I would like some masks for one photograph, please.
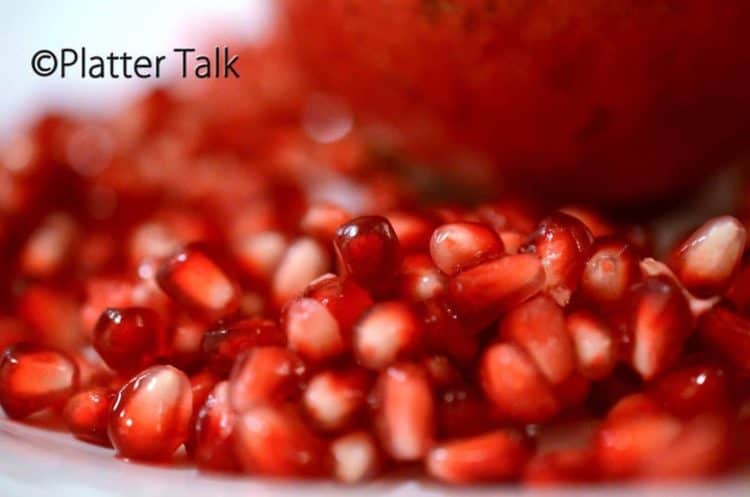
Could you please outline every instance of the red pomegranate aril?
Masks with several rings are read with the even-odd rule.
[[[706,413],[685,422],[681,433],[667,449],[651,458],[647,462],[643,467],[643,477],[660,481],[674,479],[696,479],[715,475],[726,469],[730,454],[729,424],[727,420],[722,414],[712,413]]]
[[[240,293],[238,285],[206,250],[197,244],[192,244],[183,248],[162,264],[157,273],[157,281],[164,292],[185,308],[212,316],[226,315],[236,310],[239,305]]]
[[[241,269],[247,278],[267,285],[276,270],[288,247],[288,242],[285,236],[277,231],[266,231],[258,233],[245,234],[237,238],[232,245],[232,251]]]
[[[202,370],[190,376],[190,380],[193,403],[193,416],[197,415],[199,409],[203,405],[216,384],[220,382],[221,378],[216,374],[209,370]]]
[[[582,310],[571,313],[566,319],[566,328],[572,339],[576,353],[578,370],[584,377],[594,380],[603,379],[610,375],[616,365],[617,357],[617,344],[611,330],[607,324],[589,311]]]
[[[435,404],[430,383],[426,373],[420,366],[410,363],[402,363],[390,367],[380,374],[376,388],[376,396],[377,410],[375,416],[376,430],[381,444],[390,457],[397,461],[415,461],[424,457],[433,444],[435,429]]]
[[[517,254],[527,239],[527,235],[517,231],[511,230],[503,230],[498,233],[504,247],[505,253],[510,255]]]
[[[297,413],[287,406],[275,407],[260,404],[237,415],[233,435],[235,456],[244,472],[281,477],[318,477],[329,474],[331,464],[329,452],[325,442],[317,437],[303,422]]]
[[[41,285],[32,285],[24,289],[17,301],[17,314],[31,330],[34,342],[41,345],[68,351],[74,351],[86,344],[88,338],[82,327],[80,319],[79,305],[73,295],[60,289],[54,289],[50,287]]]
[[[29,331],[21,320],[12,317],[0,316],[0,352],[4,351],[10,346],[16,343],[27,341],[31,338]]]
[[[270,403],[278,403],[297,398],[301,392],[302,384],[306,377],[307,371],[305,364],[296,353],[281,347],[258,347],[245,352],[238,357],[229,378],[229,395],[232,408],[238,412],[242,412],[256,405]]]
[[[310,205],[300,221],[300,228],[305,234],[323,241],[332,241],[336,235],[337,228],[349,220],[353,217],[346,210],[336,205],[328,203],[319,203]]]
[[[303,395],[302,404],[308,417],[316,428],[329,432],[337,432],[354,425],[365,407],[367,394],[371,383],[370,377],[366,371],[355,368],[341,370],[323,371],[313,376],[310,380]]]
[[[112,406],[109,418],[108,434],[111,442],[121,457],[143,460],[168,460],[180,446],[187,441],[192,417],[192,392],[189,379],[183,372],[171,366],[159,365],[145,370],[135,376],[119,390]]]
[[[463,270],[470,268],[487,261],[498,258],[504,254],[504,246],[502,241],[495,231],[480,223],[458,222],[442,225],[436,228],[431,237],[429,246],[430,254],[437,267],[448,275],[453,275]]]
[[[304,237],[296,240],[290,245],[279,263],[273,276],[271,286],[274,304],[280,309],[286,301],[301,294],[312,281],[324,274],[329,270],[331,263],[329,254],[315,239]]]
[[[476,212],[479,218],[498,232],[505,229],[512,229],[527,234],[533,230],[539,218],[537,217],[532,204],[515,199],[504,199],[479,206]]]
[[[196,464],[199,468],[212,471],[234,471],[239,468],[234,458],[232,437],[236,416],[230,405],[229,398],[229,385],[227,381],[222,381],[215,385],[202,405],[197,412],[193,440],[193,456]]]
[[[21,419],[40,411],[52,407],[61,407],[78,388],[79,374],[75,361],[66,354],[58,350],[23,342],[12,345],[4,351],[0,360],[0,405],[8,416],[15,419]]]
[[[581,374],[576,371],[561,383],[554,386],[554,393],[562,407],[565,409],[582,406],[587,399],[591,389],[591,382]]]
[[[652,396],[642,393],[634,393],[623,397],[613,405],[607,414],[606,421],[613,423],[621,421],[627,421],[639,416],[663,414],[664,410],[657,400]]]
[[[489,346],[483,354],[479,368],[481,383],[487,398],[505,415],[515,420],[528,423],[537,423],[549,420],[559,412],[561,407],[550,386],[525,352],[514,344],[501,343]]]
[[[165,346],[165,332],[159,315],[150,308],[131,307],[119,309],[110,308],[105,311],[99,319],[94,330],[93,346],[108,366],[117,372],[129,372],[138,371],[154,364]]]
[[[607,237],[596,240],[591,251],[591,255],[586,262],[580,280],[580,293],[587,300],[593,303],[603,305],[611,305],[622,299],[633,284],[637,282],[640,274],[636,252],[628,242],[612,237]]]
[[[399,275],[399,281],[400,295],[404,298],[414,302],[418,302],[435,298],[444,293],[446,285],[446,279],[444,275],[434,264],[432,260],[428,255],[419,253],[405,256],[402,262]]]
[[[673,370],[661,377],[649,387],[649,394],[658,401],[667,411],[676,416],[688,418],[711,411],[721,411],[729,408],[730,398],[729,386],[725,372],[721,367],[710,364],[698,364]]]
[[[338,228],[335,240],[335,245],[343,261],[347,274],[365,289],[376,295],[380,295],[388,292],[392,288],[399,270],[401,259],[401,250],[398,238],[391,224],[386,218],[379,216],[363,216],[352,220]]]
[[[665,451],[671,446],[678,437],[682,429],[682,425],[676,418],[663,414],[648,413],[633,416],[629,418],[622,418],[607,421],[598,434],[595,440],[598,464],[606,477],[613,478],[623,478],[637,476],[654,457],[655,453],[669,457]]]
[[[669,262],[676,275],[689,291],[701,297],[705,297],[723,293],[728,287],[739,266],[745,249],[746,235],[745,229],[738,219],[730,216],[721,216],[709,220],[694,232],[672,252]]]
[[[527,463],[522,479],[524,483],[533,486],[555,486],[565,484],[578,484],[594,482],[599,479],[596,456],[596,452],[588,448],[572,448],[568,449],[560,449],[550,452],[537,454]]]
[[[382,464],[378,446],[372,435],[365,431],[359,431],[346,434],[333,440],[330,448],[334,463],[333,475],[338,481],[350,484],[359,483],[374,478],[379,472]]]
[[[423,328],[418,316],[406,303],[399,301],[388,301],[377,304],[364,314],[355,327],[353,342],[354,354],[359,364],[367,368],[378,370],[384,369],[398,360],[406,358],[420,350],[423,336]]]
[[[574,371],[576,358],[573,343],[566,330],[563,311],[552,298],[542,294],[517,306],[505,316],[499,327],[500,335],[504,340],[513,341],[527,353],[548,381],[553,384],[561,383]]]
[[[528,254],[521,254],[502,257],[479,265],[455,275],[449,280],[448,297],[460,316],[488,315],[486,319],[490,321],[502,313],[510,309],[538,293],[544,287],[545,277],[544,268],[536,256]]]
[[[531,451],[525,438],[522,434],[513,430],[504,429],[473,437],[444,443],[436,446],[430,450],[425,459],[425,468],[428,474],[442,481],[453,484],[510,480],[519,476],[531,455]]]
[[[310,298],[297,298],[287,304],[283,313],[283,324],[286,334],[289,348],[297,352],[306,359],[314,363],[318,363],[335,358],[345,353],[349,348],[349,339],[345,335],[338,322],[328,309],[317,300]]]
[[[688,304],[681,291],[669,277],[650,277],[631,289],[630,303],[626,311],[628,315],[627,336],[631,340],[632,352],[630,356],[631,365],[642,378],[651,380],[674,363],[682,350],[683,342],[693,329],[694,323]]]
[[[372,305],[372,300],[367,292],[349,278],[344,278],[328,273],[312,281],[305,290],[303,296],[317,300],[326,307],[335,318],[344,334],[349,336],[354,325],[364,311]]]
[[[399,243],[401,249],[404,253],[423,252],[427,250],[430,243],[430,238],[439,221],[429,213],[423,213],[403,211],[389,211],[385,216],[393,228]]]
[[[259,318],[245,318],[220,324],[205,332],[202,337],[201,348],[207,359],[210,367],[219,374],[226,375],[231,369],[239,354],[254,347],[271,346],[286,346],[286,336],[274,320]]]
[[[701,318],[698,327],[698,332],[702,341],[718,352],[732,364],[746,372],[750,372],[750,320],[724,307],[715,307]]]
[[[593,236],[586,226],[576,218],[560,212],[556,212],[541,221],[536,231],[530,235],[528,243],[522,248],[520,252],[533,253],[539,257],[545,273],[545,289],[561,306],[565,306],[570,300],[572,294],[576,289],[587,259],[589,257],[593,241]]]
[[[101,445],[110,445],[107,432],[110,410],[115,397],[114,393],[105,387],[96,387],[77,393],[69,399],[62,414],[65,424],[74,436],[84,441]]]

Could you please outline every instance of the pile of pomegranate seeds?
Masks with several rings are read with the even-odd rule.
[[[111,447],[123,458],[164,462],[183,449],[201,470],[361,482],[407,467],[440,481],[459,484],[512,480],[535,485],[715,475],[746,464],[750,455],[750,265],[743,260],[747,236],[743,222],[732,216],[714,217],[688,235],[660,262],[650,251],[650,239],[641,228],[617,224],[591,209],[506,198],[474,205],[428,203],[392,163],[350,116],[305,112],[309,105],[333,99],[312,93],[280,43],[243,53],[248,79],[155,91],[107,123],[50,115],[6,146],[0,159],[0,331],[0,405],[8,417],[59,416],[79,440]],[[336,113],[349,112],[336,100]]]

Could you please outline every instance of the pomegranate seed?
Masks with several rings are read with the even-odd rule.
[[[666,450],[671,446],[680,434],[682,427],[678,420],[663,414],[648,413],[606,422],[597,436],[596,441],[597,458],[599,465],[606,476],[613,478],[621,478],[634,476],[641,472],[647,464],[654,459],[654,454],[666,454]]]
[[[719,301],[720,297],[716,296],[702,299],[696,297],[690,293],[667,265],[652,258],[643,258],[639,264],[643,275],[653,277],[662,276],[672,281],[680,290],[687,301],[693,317],[697,318],[712,309]]]
[[[328,203],[318,203],[310,206],[305,213],[300,222],[300,227],[304,233],[319,240],[332,241],[336,235],[336,232],[339,226],[347,222],[352,217],[347,211],[336,205]]]
[[[684,340],[692,330],[693,320],[687,302],[680,290],[670,278],[663,277],[649,277],[631,290],[630,303],[627,311],[627,336],[631,341],[632,351],[631,362],[634,369],[646,380],[653,378],[673,364],[681,351]]]
[[[363,312],[372,305],[372,300],[368,294],[351,279],[344,279],[329,273],[318,278],[309,284],[304,293],[304,297],[316,299],[327,308],[339,324],[340,328],[346,335],[350,336],[352,328]]]
[[[584,404],[591,390],[591,382],[578,372],[575,372],[561,383],[554,386],[554,392],[558,399],[561,405],[565,409],[580,406]]]
[[[750,265],[743,265],[734,279],[732,285],[725,295],[726,299],[741,313],[747,315],[750,310]]]
[[[173,367],[159,365],[145,370],[134,377],[123,386],[117,394],[110,413],[108,431],[110,440],[120,456],[127,458],[150,460],[163,460],[171,458],[175,451],[187,440],[192,412],[192,393],[189,379],[184,373]]]
[[[711,347],[717,351],[734,365],[746,371],[750,371],[750,320],[726,308],[716,307],[702,317],[698,327],[700,338]]]
[[[214,259],[200,245],[192,244],[185,247],[170,258],[160,267],[157,276],[157,281],[164,292],[181,305],[190,310],[194,310],[212,316],[229,314],[237,309],[239,302],[239,289],[237,285]]]
[[[494,231],[484,225],[477,223],[461,222],[441,225],[433,232],[429,246],[430,254],[437,267],[446,274],[453,275],[463,270],[470,268],[487,261],[498,258],[504,254],[504,247],[501,239]]]
[[[67,351],[74,351],[86,344],[87,338],[82,328],[78,302],[68,293],[40,285],[35,285],[26,288],[18,299],[17,306],[17,312],[23,321],[32,331],[35,343]]]
[[[183,315],[175,318],[170,328],[170,337],[167,349],[166,361],[173,365],[182,369],[194,369],[202,365],[203,358],[203,352],[201,347],[206,325],[202,322],[189,319]]]
[[[213,370],[222,375],[226,375],[231,369],[237,357],[243,352],[254,347],[273,346],[286,346],[286,335],[273,320],[258,318],[247,318],[223,323],[205,332],[202,337],[201,348]]]
[[[724,372],[720,367],[708,364],[700,364],[693,366],[687,366],[670,372],[656,381],[649,390],[651,396],[658,400],[666,410],[678,417],[692,417],[699,414],[728,407],[730,398],[728,381]]]
[[[30,334],[29,332],[21,321],[12,317],[0,316],[0,353],[12,345],[30,339]]]
[[[199,409],[203,406],[209,395],[221,378],[211,371],[209,370],[203,370],[190,376],[190,380],[193,403],[193,414],[197,415]]]
[[[444,293],[446,281],[444,275],[433,263],[431,258],[424,254],[411,254],[404,257],[401,265],[399,278],[400,284],[400,293],[402,297],[415,302],[425,301],[436,297]]]
[[[708,221],[694,232],[674,250],[670,258],[670,265],[679,279],[689,291],[703,297],[720,294],[726,290],[738,268],[745,248],[746,236],[745,228],[736,218],[729,216],[721,216]]]
[[[566,327],[573,341],[576,352],[578,371],[587,378],[594,380],[603,379],[611,374],[616,364],[616,344],[612,332],[606,324],[588,311],[577,311],[570,314],[566,320]]]
[[[283,320],[288,342],[290,348],[312,362],[322,362],[342,355],[349,347],[348,340],[335,318],[327,308],[317,300],[310,298],[297,298],[289,303],[284,309]]]
[[[627,421],[633,418],[643,415],[658,415],[663,413],[663,409],[653,397],[642,393],[635,393],[623,397],[613,406],[607,416],[607,421],[614,423],[621,421]]]
[[[193,453],[196,464],[199,468],[214,471],[237,471],[238,466],[233,456],[232,445],[232,435],[234,428],[236,416],[230,407],[229,396],[229,385],[227,381],[223,381],[216,384],[198,412],[195,425],[194,446]]]
[[[275,304],[281,308],[286,301],[302,293],[309,283],[329,271],[330,261],[329,255],[318,242],[311,238],[300,238],[293,242],[289,247],[278,265],[272,281],[272,291]]]
[[[538,454],[531,459],[524,470],[523,482],[533,486],[541,486],[567,484],[576,484],[594,482],[599,479],[596,456],[595,452],[587,448],[582,449],[573,448],[571,449],[562,449],[542,454]]]
[[[6,348],[0,362],[0,405],[10,418],[21,419],[47,408],[62,406],[77,389],[79,380],[79,373],[76,363],[65,353],[52,349],[27,343],[19,343]]]
[[[514,309],[506,315],[500,325],[500,335],[503,339],[513,341],[521,347],[531,358],[548,381],[554,384],[560,383],[570,376],[575,366],[575,354],[572,341],[565,328],[565,320],[562,309],[549,297],[542,295],[527,301]]]
[[[104,387],[97,387],[82,391],[71,397],[68,401],[63,412],[63,419],[68,429],[78,438],[87,442],[106,446],[110,445],[107,433],[109,415],[114,398],[114,393]]]
[[[386,218],[378,216],[367,216],[354,219],[339,227],[335,240],[336,247],[343,261],[347,273],[362,287],[376,295],[380,295],[390,290],[398,273],[401,258],[399,241],[393,228]]]
[[[262,282],[270,281],[288,248],[288,242],[282,233],[275,231],[265,231],[260,233],[246,234],[238,237],[232,245],[232,251],[241,269],[248,278]]]
[[[376,428],[381,444],[389,455],[396,461],[415,461],[425,456],[433,443],[435,418],[435,409],[433,396],[426,372],[420,366],[410,363],[402,363],[388,368],[380,374],[376,388],[377,398]]]
[[[458,361],[464,363],[471,361],[476,355],[479,348],[479,341],[475,334],[469,333],[464,324],[455,314],[443,299],[432,299],[422,303],[418,309],[424,325],[426,346],[431,350],[438,353],[445,354]]]
[[[300,358],[293,352],[280,347],[258,347],[245,352],[238,357],[229,378],[229,392],[231,405],[237,412],[242,412],[256,405],[269,402],[282,402],[286,400],[296,398],[301,392],[302,383],[306,376],[306,367]]]
[[[390,211],[385,216],[393,228],[401,248],[404,253],[423,252],[427,250],[430,243],[430,238],[439,221],[429,213],[421,213],[402,211]]]
[[[71,254],[76,237],[77,228],[71,216],[63,213],[55,213],[49,215],[31,235],[21,253],[20,266],[22,271],[32,277],[41,278],[51,277],[62,268],[65,262]]]
[[[565,306],[569,302],[572,292],[575,291],[592,247],[593,237],[585,225],[576,218],[557,212],[541,221],[536,231],[530,235],[528,243],[522,248],[520,252],[534,253],[540,258],[546,277],[545,289],[561,306]]]
[[[377,475],[381,466],[379,450],[373,436],[364,430],[347,434],[335,439],[331,444],[331,451],[334,461],[334,477],[341,482],[350,484],[362,482],[371,479]]]
[[[686,422],[680,434],[668,448],[662,453],[654,455],[643,467],[644,477],[654,479],[679,479],[703,477],[714,475],[725,469],[730,453],[729,426],[726,419],[721,415],[710,413],[701,415]]]
[[[594,244],[590,256],[586,262],[580,281],[580,293],[588,300],[599,305],[610,305],[620,300],[626,295],[627,291],[638,279],[640,275],[638,264],[638,257],[630,244],[615,238],[608,237],[597,240]]]
[[[517,345],[503,343],[494,345],[486,349],[481,360],[479,372],[483,389],[489,400],[493,402],[502,413],[516,420],[530,423],[541,422],[548,420],[557,414],[561,408],[559,402],[532,361]]]
[[[501,481],[515,478],[519,475],[530,456],[531,452],[523,435],[513,430],[498,430],[489,433],[470,438],[453,441],[438,445],[431,449],[425,460],[425,467],[428,474],[440,480],[451,483],[468,483],[490,481]]]
[[[160,318],[156,312],[147,308],[132,307],[120,309],[107,309],[101,316],[96,325],[94,332],[93,346],[109,367],[116,371],[127,372],[138,371],[154,364],[158,356],[163,349],[165,338]]]
[[[303,423],[299,416],[291,409],[259,405],[251,408],[239,415],[235,424],[233,437],[236,456],[241,467],[245,472],[284,477],[314,477],[328,474],[330,466],[330,456],[327,445],[311,432]]]
[[[450,300],[460,315],[467,316],[490,314],[489,321],[539,292],[544,285],[544,269],[538,258],[528,254],[507,256],[481,264],[453,276],[449,281],[448,293]]]
[[[333,432],[340,431],[354,425],[365,406],[366,396],[370,386],[370,378],[366,371],[354,368],[338,371],[324,371],[312,377],[304,393],[302,402],[308,416],[316,427],[324,431]]]
[[[377,303],[363,316],[355,328],[354,343],[354,352],[358,362],[365,367],[378,370],[383,369],[392,364],[397,360],[408,357],[420,349],[423,332],[422,325],[418,317],[407,304],[399,301]]]

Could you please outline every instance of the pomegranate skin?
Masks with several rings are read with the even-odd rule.
[[[742,0],[731,0],[719,3],[708,0],[673,1],[555,2],[464,0],[441,1],[397,0],[374,2],[367,0],[285,0],[287,24],[298,53],[310,74],[330,92],[346,96],[356,110],[398,128],[414,152],[453,169],[454,176],[467,180],[473,170],[456,165],[457,148],[468,146],[493,165],[474,176],[478,184],[494,171],[514,186],[537,188],[571,198],[617,203],[639,203],[695,185],[701,177],[745,149],[750,123],[750,52],[742,49],[750,44],[750,6]]]

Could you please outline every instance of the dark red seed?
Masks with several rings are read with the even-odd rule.
[[[229,378],[229,394],[232,407],[238,412],[242,412],[256,405],[271,403],[279,403],[289,400],[294,400],[301,394],[303,383],[306,377],[307,371],[305,364],[296,353],[281,347],[259,347],[247,351],[239,356],[233,368]]]
[[[729,386],[725,372],[721,367],[710,364],[698,364],[700,365],[687,366],[671,371],[657,380],[649,389],[649,394],[662,404],[665,409],[676,416],[689,418],[699,414],[715,410],[719,411],[728,408],[730,401]]]
[[[16,343],[5,350],[0,361],[0,405],[9,417],[20,419],[50,407],[62,407],[78,388],[79,374],[76,362],[66,354],[57,350],[27,343]]]
[[[520,252],[533,253],[540,258],[546,277],[545,288],[558,303],[563,306],[567,305],[572,294],[576,289],[586,262],[590,254],[593,238],[587,227],[576,218],[560,212],[556,212],[541,221],[536,231],[530,235],[528,242]]]
[[[199,468],[212,471],[234,471],[239,468],[233,454],[232,436],[236,416],[229,403],[229,387],[228,382],[224,381],[215,385],[205,401],[197,412],[193,440],[193,455],[196,464]]]
[[[701,318],[698,328],[701,340],[717,351],[734,365],[740,368],[746,372],[750,372],[750,320],[726,308],[720,307],[715,307]]]
[[[392,288],[400,266],[401,258],[399,241],[393,228],[386,218],[379,216],[365,216],[354,219],[338,228],[335,243],[336,247],[342,259],[348,275],[364,288],[375,294],[381,294],[388,291]]]
[[[399,279],[399,284],[400,294],[403,298],[415,302],[419,302],[435,298],[444,293],[446,285],[446,280],[445,276],[434,264],[431,258],[425,254],[418,253],[408,255],[403,259],[400,270]]]
[[[588,448],[571,448],[567,449],[560,449],[542,454],[538,454],[531,459],[524,470],[523,483],[534,486],[556,486],[566,484],[578,484],[594,482],[598,480],[599,476],[595,451]]]
[[[360,317],[372,304],[369,294],[352,280],[339,277],[329,273],[318,278],[311,282],[305,290],[303,296],[319,301],[331,313],[338,323],[345,336],[350,336],[354,325]]]
[[[165,332],[159,316],[153,309],[138,307],[130,307],[119,309],[110,308],[106,310],[99,319],[94,329],[93,346],[109,367],[116,371],[123,372],[129,372],[138,371],[154,364],[165,346]]]
[[[95,387],[78,393],[69,399],[63,412],[63,418],[66,425],[73,435],[80,439],[91,443],[103,445],[110,445],[107,432],[109,415],[115,394],[107,388]]]

